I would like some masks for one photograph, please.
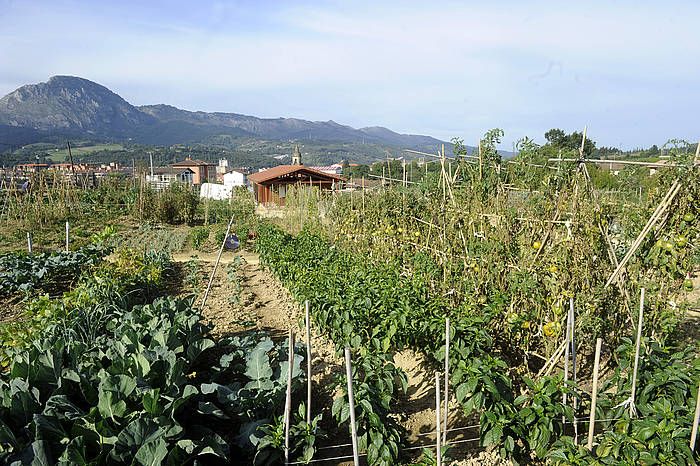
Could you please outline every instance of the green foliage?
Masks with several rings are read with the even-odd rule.
[[[296,413],[292,413],[293,417],[290,427],[290,457],[295,458],[300,462],[306,464],[310,463],[313,458],[317,448],[316,444],[318,439],[325,438],[326,434],[318,425],[322,418],[320,414],[316,416],[308,424],[305,419],[306,409],[305,404],[301,403]],[[283,462],[285,443],[284,419],[276,416],[273,423],[263,425],[257,429],[263,436],[259,438],[253,463],[259,465],[277,464]]]
[[[617,350],[618,356],[622,363],[611,378],[605,381],[600,390],[597,419],[614,419],[603,423],[594,441],[596,446],[592,452],[575,445],[571,437],[563,436],[555,445],[549,455],[557,464],[598,464],[615,465],[619,464],[666,465],[696,464],[699,457],[697,451],[694,456],[689,447],[690,428],[692,424],[697,388],[697,381],[700,376],[700,361],[690,348],[675,352],[654,342],[647,343],[640,362],[638,387],[635,402],[636,416],[630,417],[629,407],[619,402],[631,391],[629,371],[635,347],[628,339]]]
[[[205,244],[208,239],[210,231],[208,226],[198,226],[191,229],[189,234],[191,242],[193,249],[198,250]]]
[[[292,370],[295,390],[303,386],[300,354],[295,354],[292,369],[286,362],[289,348],[277,346],[263,334],[251,334],[214,341],[208,338],[209,328],[203,324],[200,312],[187,300],[159,299],[151,304],[132,306],[117,291],[92,289],[95,297],[47,326],[29,347],[13,349],[9,371],[0,378],[0,460],[7,464],[37,462],[44,458],[47,462],[99,464],[181,464],[253,456],[257,428],[273,415],[284,398],[288,370]],[[230,441],[232,432],[238,434],[234,442]]]
[[[545,133],[545,139],[547,140],[549,145],[558,151],[561,151],[563,156],[569,156],[573,155],[578,157],[583,138],[583,134],[575,131],[567,135],[562,129],[551,129]],[[583,149],[583,156],[588,157],[593,154],[596,146],[595,142],[586,137]]]
[[[191,224],[194,222],[197,209],[200,201],[198,196],[191,186],[179,183],[175,183],[170,185],[164,190],[153,195],[154,199],[153,209],[149,208],[147,214],[160,222],[170,224],[177,224],[184,223]]]
[[[24,252],[0,254],[0,296],[6,296],[19,291],[27,293],[38,291],[57,293],[69,289],[72,283],[86,270],[101,260],[109,251],[100,244],[90,245],[75,251],[62,251],[47,253],[28,254]]]
[[[310,300],[314,324],[342,349],[346,344],[352,348],[359,432],[370,439],[360,447],[366,450],[371,464],[394,464],[400,456],[401,432],[394,424],[388,410],[403,375],[391,362],[390,352],[407,347],[424,352],[438,367],[444,357],[444,314],[452,317],[450,364],[450,384],[466,415],[479,414],[481,446],[498,448],[503,456],[525,461],[534,458],[578,461],[579,452],[567,450],[565,444],[575,412],[562,402],[564,393],[582,400],[578,410],[585,411],[586,398],[576,386],[565,385],[559,376],[542,377],[535,380],[517,375],[498,354],[491,331],[493,322],[504,318],[512,328],[506,331],[512,340],[536,320],[534,316],[513,314],[499,317],[497,301],[480,309],[470,306],[451,308],[446,300],[434,296],[425,285],[423,277],[435,274],[435,264],[423,256],[415,256],[415,275],[404,274],[398,262],[379,264],[367,261],[366,257],[329,244],[320,237],[305,231],[294,237],[275,227],[261,225],[257,245],[262,263],[273,271],[300,301]],[[688,354],[672,355],[654,342],[649,356],[643,359],[640,378],[639,409],[649,416],[664,413],[665,408],[652,401],[665,396],[678,411],[664,414],[667,423],[675,416],[682,419],[670,427],[658,421],[674,442],[687,441],[688,433],[679,426],[689,426],[688,401],[692,396],[693,382],[700,374],[688,375]],[[518,274],[519,285],[537,302],[547,299],[526,274]],[[349,416],[346,396],[335,398],[332,413],[337,422],[344,424]],[[622,409],[613,407],[613,399],[602,395],[599,401],[600,415],[609,418],[621,417]],[[618,398],[630,390],[621,374],[628,367],[622,364],[616,377]],[[628,361],[632,342],[623,339],[624,344],[614,359]],[[612,456],[617,461],[634,461],[642,453],[629,453],[633,456]],[[639,447],[617,438],[628,451]],[[688,456],[682,448],[674,461]],[[557,333],[555,326],[549,325],[544,332]],[[671,457],[652,453],[666,462]],[[664,436],[658,445],[670,445]],[[557,304],[552,311],[561,315]]]
[[[149,302],[159,293],[165,276],[168,272],[170,266],[169,257],[165,254],[151,251],[140,255],[131,250],[120,249],[113,256],[113,261],[103,261],[85,269],[75,287],[62,294],[60,298],[52,299],[47,295],[41,295],[29,301],[19,319],[0,324],[0,362],[3,368],[8,366],[14,352],[27,348],[49,326],[80,313],[83,308],[96,305],[105,300],[131,304]]]

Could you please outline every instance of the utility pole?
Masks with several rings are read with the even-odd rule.
[[[77,180],[73,161],[71,148],[70,141],[67,141],[67,146],[69,158],[71,169],[73,179],[77,186]]]

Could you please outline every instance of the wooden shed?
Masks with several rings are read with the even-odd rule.
[[[252,183],[253,189],[257,202],[261,204],[274,204],[284,206],[287,193],[289,185],[310,185],[319,187],[321,189],[340,189],[341,185],[344,180],[341,176],[322,172],[302,165],[281,165],[248,176],[248,180]]]

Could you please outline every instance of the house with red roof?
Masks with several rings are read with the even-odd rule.
[[[324,190],[339,189],[344,180],[340,175],[323,172],[301,164],[301,154],[297,145],[292,158],[292,165],[282,165],[271,168],[249,175],[248,179],[252,186],[258,204],[272,204],[283,206],[290,186],[299,185],[315,186]]]
[[[182,174],[182,179],[181,181],[190,183],[194,185],[201,185],[201,184],[209,181],[211,176],[212,181],[216,176],[215,164],[210,163],[200,160],[194,160],[188,157],[183,161],[173,164],[172,167],[175,171]]]

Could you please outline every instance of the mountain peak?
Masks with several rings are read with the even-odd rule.
[[[123,135],[131,126],[146,122],[146,117],[122,98],[102,85],[83,78],[71,76],[53,76],[46,82],[26,85],[0,99],[0,122],[12,126],[29,127],[43,131],[58,130],[84,131],[94,134],[103,135],[112,134]]]

